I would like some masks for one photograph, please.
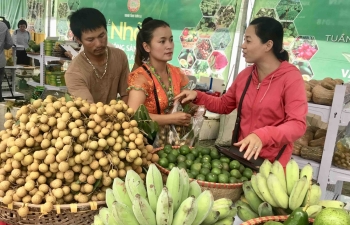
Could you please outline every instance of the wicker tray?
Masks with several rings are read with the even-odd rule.
[[[74,204],[54,205],[54,209],[49,213],[43,213],[41,209],[41,205],[29,204],[25,204],[29,208],[29,212],[28,216],[23,218],[19,216],[17,212],[18,208],[23,207],[24,203],[19,202],[15,202],[10,205],[4,205],[0,197],[0,221],[6,222],[7,224],[14,225],[30,225],[39,224],[62,225],[90,225],[93,221],[95,215],[98,214],[100,208],[106,206],[105,201],[101,201],[85,203]]]
[[[263,225],[265,222],[272,221],[285,222],[283,221],[287,220],[288,216],[269,216],[265,217],[262,217],[256,218],[246,221],[240,224],[243,225]],[[309,218],[309,224],[312,225],[314,220],[315,219]]]
[[[202,191],[206,190],[210,190],[212,192],[214,199],[227,198],[231,199],[234,202],[241,198],[243,191],[242,187],[243,183],[216,183],[198,180],[197,181],[198,183],[201,187]],[[170,171],[156,163],[155,163],[158,168],[161,172],[163,177],[163,179],[165,182]],[[154,152],[157,152],[163,149],[163,147],[154,150]],[[173,146],[174,149],[178,149],[180,147],[178,146]],[[190,181],[195,180],[195,179],[190,178]]]

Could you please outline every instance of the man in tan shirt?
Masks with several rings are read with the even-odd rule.
[[[70,18],[70,27],[77,41],[84,46],[84,51],[75,57],[69,66],[65,74],[65,79],[68,91],[71,95],[85,99],[91,103],[101,102],[105,104],[116,98],[118,94],[124,102],[127,102],[127,77],[129,73],[129,68],[126,54],[121,49],[107,47],[107,35],[106,20],[102,13],[96,9],[92,8],[82,8],[73,13]]]

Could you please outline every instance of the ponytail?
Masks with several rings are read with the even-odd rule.
[[[143,63],[143,61],[147,60],[149,57],[149,53],[144,50],[143,43],[142,31],[141,29],[137,35],[136,43],[135,58],[135,63],[137,66],[141,66]]]
[[[280,51],[277,55],[275,54],[279,60],[284,61],[289,61],[289,53],[285,50],[283,48],[283,51]]]

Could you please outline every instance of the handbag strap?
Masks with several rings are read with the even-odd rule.
[[[237,110],[237,118],[239,118],[239,122],[240,124],[240,119],[242,107],[243,101],[246,94],[248,88],[250,84],[252,78],[252,74],[251,72],[250,76],[249,76],[244,89],[240,99],[239,104]]]
[[[241,97],[239,103],[237,110],[237,118],[238,122],[237,127],[238,128],[237,132],[239,132],[241,119],[240,119],[242,107],[243,101],[252,78],[252,72],[249,76],[244,89]],[[284,151],[287,145],[284,145],[281,149],[276,157],[277,161],[280,158]]]
[[[277,159],[277,160],[281,157],[284,152],[285,149],[287,145],[284,145],[280,150],[278,154],[275,159]]]
[[[148,68],[144,65],[142,65],[143,68],[148,74],[152,80],[153,82],[154,89],[153,89],[155,101],[156,102],[157,112],[158,114],[162,114],[160,112],[160,106],[157,92],[156,88],[155,83],[151,74],[151,73]]]

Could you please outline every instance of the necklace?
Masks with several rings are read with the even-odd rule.
[[[92,67],[97,78],[102,79],[105,75],[107,70],[108,60],[108,49],[106,49],[106,62],[103,74],[101,75],[103,76],[99,76],[96,69],[87,56],[86,57],[85,51],[83,51],[84,55],[88,62]]]
[[[169,68],[167,67],[168,78],[169,82],[169,87],[167,88],[163,82],[162,83],[160,75],[156,72],[154,67],[153,67],[148,63],[149,68],[150,66],[151,71],[157,79],[160,84],[162,87],[162,88],[166,94],[168,101],[168,105],[166,109],[165,108],[165,113],[168,113],[173,105],[174,101],[174,95],[172,82],[171,75]]]

